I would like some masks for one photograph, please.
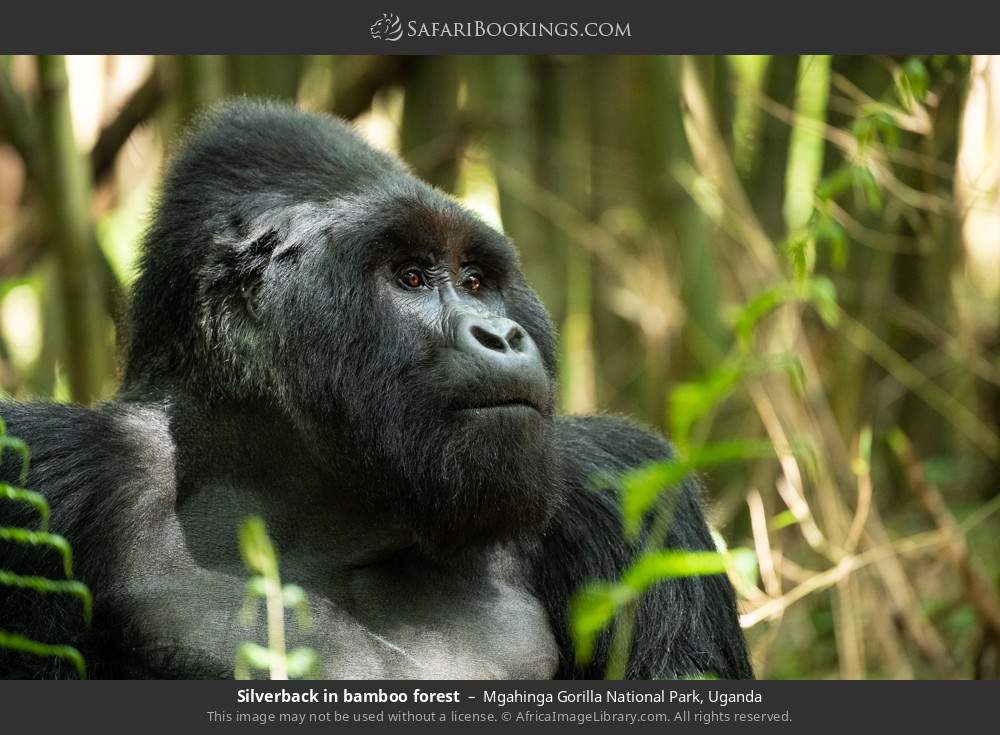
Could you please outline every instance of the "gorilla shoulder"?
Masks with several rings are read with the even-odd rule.
[[[142,508],[146,514],[159,504],[166,508],[173,504],[173,462],[174,444],[169,431],[167,414],[161,407],[134,403],[111,403],[91,409],[64,404],[0,402],[0,417],[5,423],[7,434],[24,441],[30,453],[27,487],[45,494],[53,508],[53,521],[77,548],[88,546],[88,531],[100,529],[94,538],[105,538],[115,520],[124,516],[115,509],[120,504]],[[7,450],[0,465],[0,481],[17,484],[21,481],[21,457]],[[21,507],[6,503],[0,509],[7,514],[17,513]]]
[[[585,466],[580,468],[581,473],[589,468],[602,470],[634,468],[651,461],[670,459],[674,454],[670,443],[658,432],[627,417],[618,415],[599,414],[589,415],[560,416],[556,420],[560,445],[576,462],[585,461]]]

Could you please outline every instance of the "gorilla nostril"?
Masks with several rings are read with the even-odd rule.
[[[513,325],[505,337],[507,343],[512,350],[516,352],[520,352],[522,348],[525,336],[524,332],[518,325]]]
[[[475,340],[488,349],[500,352],[507,352],[507,344],[500,336],[477,325],[472,325],[470,331]]]

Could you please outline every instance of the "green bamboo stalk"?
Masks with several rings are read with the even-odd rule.
[[[227,89],[226,57],[207,55],[185,55],[176,58],[179,87],[177,98],[180,123],[184,123],[203,109],[222,98]]]
[[[37,153],[31,111],[14,88],[10,77],[11,63],[11,56],[0,56],[0,139],[5,140],[13,146],[24,161],[29,171],[37,166]]]
[[[756,96],[764,93],[764,84],[770,62],[772,57],[760,55],[734,55],[727,58],[734,84],[730,92],[735,98],[732,124],[733,158],[738,173],[744,181],[757,164],[761,145],[760,138],[764,120],[764,115],[758,104]]]
[[[589,162],[583,153],[587,150],[586,119],[581,102],[586,99],[581,61],[577,59],[548,59],[543,67],[541,97],[542,107],[541,124],[544,149],[540,162],[543,185],[557,198],[581,212],[590,210],[586,186],[589,176]],[[570,413],[592,411],[596,405],[595,366],[592,338],[593,334],[591,272],[591,255],[580,247],[560,229],[552,227],[548,241],[563,255],[565,272],[564,313],[561,332],[561,371],[560,380],[562,409]]]
[[[770,115],[764,115],[760,129],[757,153],[752,162],[749,172],[740,174],[746,183],[745,190],[765,232],[774,240],[779,240],[783,237],[785,228],[781,209],[784,201],[784,193],[786,162],[789,149],[790,129],[786,122],[777,119]],[[774,56],[768,65],[763,83],[764,95],[782,105],[791,105],[794,98],[799,58],[792,56]]]
[[[785,178],[785,195],[783,214],[788,233],[792,234],[806,226],[813,211],[815,194],[823,168],[824,139],[820,128],[826,121],[830,82],[830,55],[802,56],[799,61],[799,73],[796,88],[795,111],[798,119],[804,121],[792,129]]]
[[[638,188],[642,198],[645,219],[664,234],[669,252],[675,252],[680,260],[680,294],[686,313],[681,354],[670,356],[673,373],[682,375],[692,359],[706,365],[712,364],[725,349],[725,338],[719,311],[720,300],[716,251],[711,242],[712,227],[673,175],[679,167],[694,166],[684,132],[677,77],[678,71],[676,59],[661,57],[639,57],[632,60],[635,92],[631,113]],[[656,403],[657,419],[662,406],[662,400]]]
[[[403,156],[423,179],[448,192],[455,190],[462,153],[463,139],[458,116],[458,96],[460,81],[458,58],[443,57],[413,57],[409,62],[404,73],[404,105],[401,135],[401,147]]]
[[[538,238],[539,223],[535,211],[508,182],[510,176],[519,174],[524,177],[531,169],[537,142],[533,134],[532,121],[532,106],[534,88],[528,67],[528,60],[520,56],[493,56],[474,60],[476,76],[482,87],[481,93],[469,98],[471,102],[481,98],[485,103],[474,113],[488,122],[485,141],[498,172],[497,183],[501,216],[505,233],[517,242],[529,242]]]
[[[251,96],[282,99],[293,101],[296,99],[303,68],[303,57],[298,55],[236,55],[229,58],[235,92]]]
[[[76,148],[68,92],[68,80],[64,58],[60,56],[40,56],[37,60],[40,90],[38,121],[45,166],[43,189],[48,210],[50,231],[57,262],[57,276],[62,298],[62,316],[66,331],[66,372],[73,400],[86,405],[100,396],[107,360],[103,318],[104,306],[101,271],[95,256],[95,236],[89,210],[91,193],[89,164]]]

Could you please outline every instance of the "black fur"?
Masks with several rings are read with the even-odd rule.
[[[312,645],[339,661],[332,675],[420,675],[421,659],[402,663],[377,645],[367,657],[345,630],[357,628],[381,641],[399,629],[413,651],[436,652],[419,630],[446,618],[456,653],[428,670],[437,675],[536,675],[545,669],[560,677],[599,677],[607,661],[606,635],[591,666],[576,668],[565,618],[570,595],[588,580],[616,578],[636,552],[624,539],[615,491],[592,491],[592,476],[670,456],[663,439],[621,418],[553,416],[556,339],[544,309],[521,276],[511,244],[453,201],[416,179],[395,158],[372,149],[340,122],[271,105],[239,102],[210,114],[186,141],[167,176],[135,288],[124,380],[117,398],[94,409],[44,404],[0,405],[9,433],[26,441],[33,453],[29,486],[46,494],[53,507],[52,527],[74,544],[77,575],[96,592],[95,623],[85,630],[74,602],[0,589],[0,627],[82,648],[96,676],[224,676],[231,673],[231,626],[222,611],[240,603],[242,573],[233,540],[237,519],[250,512],[262,513],[282,552],[285,578],[303,583],[327,626]],[[731,678],[753,676],[728,580],[720,576],[661,582],[639,605],[629,677],[657,678],[707,673]],[[694,481],[680,489],[667,546],[685,549],[712,549]],[[513,360],[462,342],[471,323],[523,330]],[[0,546],[0,568],[59,577],[52,555],[8,544]],[[435,287],[413,294],[397,289],[394,271],[414,253],[429,254]],[[0,651],[0,675],[64,676],[66,667]],[[31,514],[0,500],[0,525],[32,526]],[[467,260],[483,272],[483,287],[472,293],[459,283]],[[521,660],[554,636],[556,664]],[[484,671],[465,667],[487,643],[497,657]],[[388,581],[417,590],[406,611]],[[15,482],[18,463],[7,454],[0,479]],[[539,600],[545,615],[535,622],[532,611]]]

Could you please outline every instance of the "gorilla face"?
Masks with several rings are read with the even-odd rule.
[[[406,181],[319,205],[293,208],[277,242],[305,241],[291,265],[283,268],[275,257],[254,302],[265,333],[279,335],[272,352],[295,360],[294,367],[277,376],[284,399],[315,439],[317,450],[337,459],[331,470],[350,479],[362,501],[415,533],[426,545],[440,547],[503,538],[542,527],[552,514],[561,496],[553,442],[553,374],[555,361],[552,330],[542,305],[524,282],[509,242],[462,208],[417,181]]]

